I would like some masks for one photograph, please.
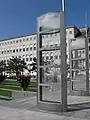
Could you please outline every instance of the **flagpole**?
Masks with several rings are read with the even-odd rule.
[[[87,25],[87,12],[85,12],[85,23],[86,35],[86,39],[88,36]]]
[[[85,26],[86,30],[85,41],[85,51],[86,61],[85,59],[86,67],[86,92],[88,96],[89,94],[89,55],[88,51],[89,53],[88,42],[88,31],[87,18],[87,11],[85,14]]]
[[[66,13],[65,8],[65,1],[67,0],[61,0],[62,4],[61,2],[62,8],[61,6],[62,10],[62,18],[60,18],[60,22],[61,28],[60,26],[61,31],[60,29],[60,34],[61,48],[60,46],[61,50],[61,66],[60,69],[61,67],[60,73],[61,71],[61,98],[62,112],[66,112],[67,110],[67,66],[66,51],[66,20],[65,11]]]
[[[62,0],[62,11],[65,12],[65,0]]]

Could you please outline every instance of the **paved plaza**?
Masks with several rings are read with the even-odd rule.
[[[25,98],[21,98],[9,101],[1,100],[0,101],[0,120],[90,120],[90,97],[71,96],[68,96],[68,112],[63,113],[57,112],[53,112],[45,111],[41,110],[36,107],[36,96],[34,93],[33,96]]]
[[[32,91],[31,95],[28,96],[23,98],[18,98],[8,101],[4,100],[0,100],[0,120],[90,120],[90,97],[76,96],[72,96],[68,95],[68,112],[60,113],[62,112],[53,112],[41,110],[38,108],[37,107],[37,100],[36,93],[33,93]],[[53,90],[49,91],[51,90],[48,88],[44,88],[43,91],[43,99],[45,100],[60,101],[60,85],[56,84],[54,84],[54,87],[58,89]],[[81,79],[78,79],[81,81],[74,81],[74,89],[79,90],[84,90],[85,81]],[[69,87],[69,84],[68,85]]]

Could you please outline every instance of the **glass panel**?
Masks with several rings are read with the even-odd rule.
[[[80,71],[73,72],[72,85],[73,83],[73,90],[81,90],[85,91],[86,89],[86,79],[85,81],[86,77],[85,79],[86,75],[86,71],[84,70],[78,70]]]
[[[42,99],[43,101],[47,101],[60,102],[61,101],[60,98],[60,68],[55,68],[51,67],[53,68],[46,68],[42,69],[42,84],[39,85],[43,86],[42,89]]]
[[[60,54],[60,50],[56,50],[58,51],[43,51],[42,54],[42,65],[60,65],[61,62],[60,61],[61,56],[60,58],[61,55]]]
[[[72,64],[71,62],[72,66],[72,71],[71,69],[72,73],[72,79],[71,77],[72,81],[72,86],[73,90],[79,90],[86,91],[86,72],[85,57],[85,50],[72,50],[71,56]]]

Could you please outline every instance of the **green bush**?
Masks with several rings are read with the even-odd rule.
[[[8,79],[17,79],[16,76],[9,76]]]
[[[21,87],[24,91],[27,90],[28,87],[30,83],[31,77],[30,75],[26,76],[22,75],[21,74],[17,80],[20,84]]]
[[[0,75],[0,83],[2,83],[5,79],[6,77],[4,75]]]

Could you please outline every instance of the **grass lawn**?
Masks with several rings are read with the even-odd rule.
[[[16,91],[20,90],[19,91],[23,89],[20,87],[20,82],[19,84],[17,80],[7,79],[0,84],[0,88],[9,89],[14,90],[18,90]],[[36,92],[36,82],[30,82],[30,83],[27,90],[28,91]]]
[[[0,88],[0,95],[3,96],[11,97],[12,95],[12,91],[5,90],[1,90]]]
[[[20,83],[16,80],[13,81],[12,79],[10,80],[11,79],[6,79],[3,83],[2,81],[2,85],[11,85],[20,86]],[[30,86],[36,87],[36,82],[30,82],[29,86],[32,87]]]
[[[12,90],[17,90],[17,91],[21,91],[23,89],[20,87],[20,83],[18,83],[18,81],[14,79],[14,80],[13,79],[7,79],[0,84],[0,87],[1,89],[0,89],[0,94],[1,96],[10,97],[12,96]],[[27,88],[27,91],[32,91],[32,92],[36,92],[36,81],[32,81],[32,82],[30,82],[29,87]],[[7,89],[7,90],[2,90],[2,89]],[[9,89],[11,89],[9,90]],[[11,91],[10,90],[11,90]]]

